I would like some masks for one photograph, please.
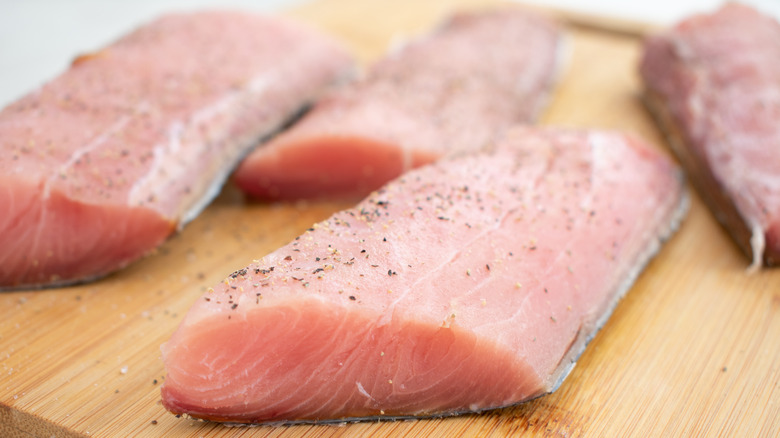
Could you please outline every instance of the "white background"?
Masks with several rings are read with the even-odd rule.
[[[201,7],[238,7],[263,11],[273,11],[304,0],[234,0],[227,2],[210,0],[0,0],[0,108],[27,93],[65,69],[75,55],[102,47],[140,24],[166,11],[194,9]],[[560,7],[577,11],[668,25],[693,12],[712,10],[720,4],[722,0],[659,0],[639,1],[617,0],[529,0],[534,3]],[[748,0],[762,10],[780,17],[780,0]]]

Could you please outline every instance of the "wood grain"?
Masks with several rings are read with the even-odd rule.
[[[451,418],[395,422],[373,422],[333,426],[233,428],[171,416],[159,404],[159,387],[165,376],[159,349],[203,290],[240,267],[289,241],[312,223],[347,205],[322,203],[291,205],[246,204],[233,186],[228,186],[212,206],[155,254],[110,277],[91,284],[55,290],[14,292],[0,295],[0,437],[162,436],[193,437],[335,437],[408,435],[422,437],[533,435],[537,436],[777,436],[780,432],[780,270],[766,270],[750,276],[745,273],[748,262],[693,193],[690,215],[646,270],[586,351],[569,378],[556,393],[516,407]],[[557,14],[569,23],[570,64],[542,122],[549,124],[629,130],[664,148],[665,143],[640,103],[636,64],[640,48],[638,34],[610,25]],[[318,0],[288,12],[341,38],[365,62],[380,56],[393,41],[424,31],[455,6],[484,7],[489,3],[473,0],[415,2],[411,0]]]

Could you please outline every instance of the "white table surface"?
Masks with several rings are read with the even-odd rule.
[[[0,0],[0,106],[4,106],[35,88],[65,69],[75,55],[102,47],[138,25],[166,11],[194,9],[204,7],[237,7],[262,11],[271,11],[306,0],[231,0],[227,2],[215,0],[125,0],[115,1],[93,0]],[[531,3],[544,4],[584,12],[663,24],[670,24],[693,12],[715,9],[723,0],[662,0],[640,1],[614,0],[530,0]],[[780,0],[750,0],[746,2],[780,18]]]

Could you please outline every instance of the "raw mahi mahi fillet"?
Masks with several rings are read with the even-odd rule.
[[[712,14],[694,16],[673,28],[646,41],[641,73],[647,88],[647,101],[669,136],[672,145],[704,200],[745,252],[753,258],[753,268],[780,263],[780,23],[746,6],[735,4],[728,4]]]
[[[375,64],[363,79],[322,99],[307,115],[290,129],[254,151],[238,168],[235,179],[240,188],[252,197],[264,200],[288,200],[304,198],[330,198],[359,199],[405,171],[433,161],[448,153],[482,147],[500,129],[513,124],[533,122],[546,102],[556,78],[562,34],[559,28],[547,19],[517,8],[461,13],[452,17],[432,34],[403,46]]]
[[[332,83],[352,73],[353,60],[329,39],[293,23],[270,17],[234,12],[204,12],[166,16],[141,28],[100,51],[77,58],[68,71],[0,112],[0,252],[0,288],[60,285],[98,277],[122,267],[158,246],[178,227],[194,217],[214,197],[230,171],[257,141],[277,130]]]
[[[686,203],[679,169],[666,157],[636,139],[612,133],[516,129],[488,151],[464,153],[409,172],[375,192],[356,206],[317,224],[289,244],[239,270],[208,291],[195,303],[162,351],[167,374],[162,390],[162,402],[169,411],[199,418],[237,423],[338,421],[370,418],[448,415],[512,405],[555,390],[636,276],[682,217]]]

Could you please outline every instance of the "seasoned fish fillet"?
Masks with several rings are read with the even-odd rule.
[[[780,263],[780,22],[746,6],[731,2],[712,14],[691,17],[671,29],[646,39],[640,70],[647,90],[647,102],[669,135],[671,144],[701,195],[717,218],[730,232],[743,251],[753,259],[752,268]]]
[[[343,50],[328,39],[294,23],[271,17],[243,13],[214,11],[166,16],[142,27],[100,51],[77,58],[65,73],[0,112],[0,252],[0,288],[53,286],[88,280],[115,271],[154,249],[174,231],[195,216],[213,198],[234,166],[258,140],[274,132],[331,84],[353,71],[353,61]]]
[[[363,79],[327,96],[290,129],[254,151],[240,166],[235,174],[236,183],[250,196],[264,200],[287,200],[305,198],[330,198],[359,199],[405,171],[431,162],[448,153],[481,148],[497,131],[513,124],[533,122],[546,102],[557,76],[561,47],[562,33],[558,26],[547,19],[516,7],[497,10],[458,13],[429,35],[414,41],[389,54],[374,65]]]
[[[198,299],[162,351],[167,374],[162,390],[163,405],[172,412],[210,420],[241,423],[341,421],[380,417],[415,417],[475,412],[519,403],[555,390],[644,266],[683,216],[686,199],[679,170],[669,159],[636,139],[615,133],[516,129],[488,150],[458,154],[400,176],[352,208],[333,215],[283,247],[233,273]]]

